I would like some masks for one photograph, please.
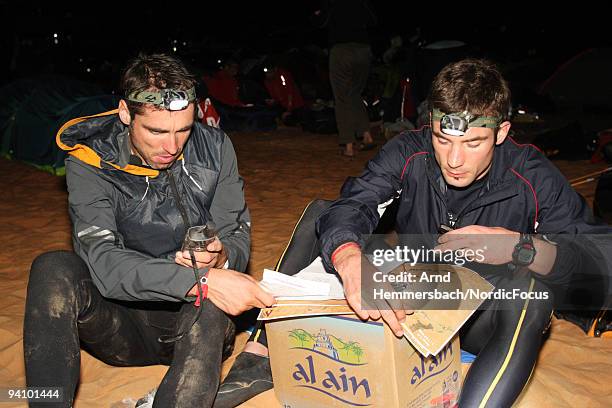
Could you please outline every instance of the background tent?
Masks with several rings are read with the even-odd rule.
[[[104,95],[102,90],[98,86],[83,82],[57,77],[41,77],[43,78],[19,80],[0,88],[0,100],[4,102],[0,106],[0,143],[2,155],[27,162],[57,174],[62,174],[65,152],[59,150],[55,143],[55,134],[63,124],[76,117],[90,115],[116,108],[119,99],[112,95]]]
[[[597,143],[597,134],[612,127],[612,84],[608,79],[612,72],[612,48],[594,48],[583,51],[560,64],[552,61],[541,58],[523,62],[508,64],[504,67],[504,76],[509,80],[513,96],[512,135],[518,142],[535,144],[550,157],[573,160],[590,158]]]
[[[604,108],[612,111],[612,83],[609,79],[612,74],[612,48],[594,48],[582,52],[560,66],[541,86],[540,93],[550,96],[561,105],[575,105]]]
[[[612,48],[593,48],[580,53],[561,65],[557,69],[542,85],[539,90],[540,94],[550,97],[559,109],[568,111],[577,119],[588,134],[612,127],[612,82],[610,78],[612,74]]]

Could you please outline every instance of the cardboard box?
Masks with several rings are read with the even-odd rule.
[[[267,322],[266,327],[276,396],[284,408],[347,407],[403,407],[408,408],[455,407],[461,386],[461,356],[458,335],[438,355],[424,358],[415,350],[405,338],[398,339],[382,322],[363,322],[353,315],[347,316],[324,316],[286,319]]]

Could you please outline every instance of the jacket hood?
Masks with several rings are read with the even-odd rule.
[[[89,165],[99,168],[115,169],[140,176],[156,177],[160,171],[144,166],[140,166],[129,163],[130,151],[128,136],[128,128],[118,118],[118,109],[94,115],[76,118],[68,122],[61,127],[56,136],[56,142],[60,149],[67,151],[70,155]]]

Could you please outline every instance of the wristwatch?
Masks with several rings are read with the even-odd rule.
[[[536,252],[532,237],[530,234],[521,233],[519,243],[515,245],[512,257],[513,258],[512,263],[518,266],[527,266],[531,264],[535,258]]]
[[[515,246],[513,251],[511,264],[509,266],[516,276],[522,276],[526,274],[527,268],[534,260],[536,252],[531,234],[521,233],[519,241]]]

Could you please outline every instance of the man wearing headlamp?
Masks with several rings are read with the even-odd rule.
[[[449,186],[456,188],[463,188],[484,177],[492,164],[494,145],[503,143],[510,128],[510,122],[506,121],[502,122],[502,116],[495,117],[471,114],[466,111],[459,113],[446,114],[438,109],[433,109],[431,114],[434,150],[436,159]]]
[[[391,305],[362,308],[361,262],[365,236],[372,233],[379,221],[378,206],[393,197],[399,201],[395,229],[399,234],[417,234],[422,237],[436,237],[431,247],[441,250],[485,249],[482,263],[470,265],[498,289],[516,289],[530,296],[531,300],[487,301],[461,329],[461,347],[477,355],[464,383],[459,402],[460,407],[511,407],[527,382],[535,364],[553,308],[550,285],[567,285],[576,270],[593,268],[590,257],[558,245],[535,233],[564,234],[611,232],[608,226],[593,224],[590,209],[554,166],[533,146],[519,145],[508,136],[511,125],[507,118],[510,106],[510,91],[500,72],[489,61],[468,59],[446,66],[435,78],[428,99],[430,110],[430,125],[416,131],[403,133],[387,143],[359,177],[347,179],[341,191],[341,197],[322,213],[317,222],[324,264],[340,275],[348,302],[361,318],[383,319],[398,336],[402,335],[400,322],[410,319],[411,310],[395,310]],[[532,293],[546,293],[533,300]]]
[[[168,54],[139,55],[128,66],[121,80],[125,93],[117,110],[70,121],[59,130],[57,144],[70,154],[66,162],[66,177],[75,252],[59,251],[43,254],[34,261],[30,274],[24,325],[24,347],[27,385],[31,387],[63,386],[64,402],[58,406],[72,406],[79,375],[80,345],[108,364],[122,366],[165,364],[170,366],[155,395],[142,401],[142,406],[179,407],[212,406],[218,387],[222,360],[232,353],[235,327],[227,315],[237,315],[250,308],[270,306],[275,300],[259,287],[255,280],[242,272],[246,269],[250,250],[250,218],[231,140],[220,130],[196,122],[195,79],[180,62]],[[187,253],[180,252],[186,228],[212,223],[216,225],[217,237],[203,252]]]

